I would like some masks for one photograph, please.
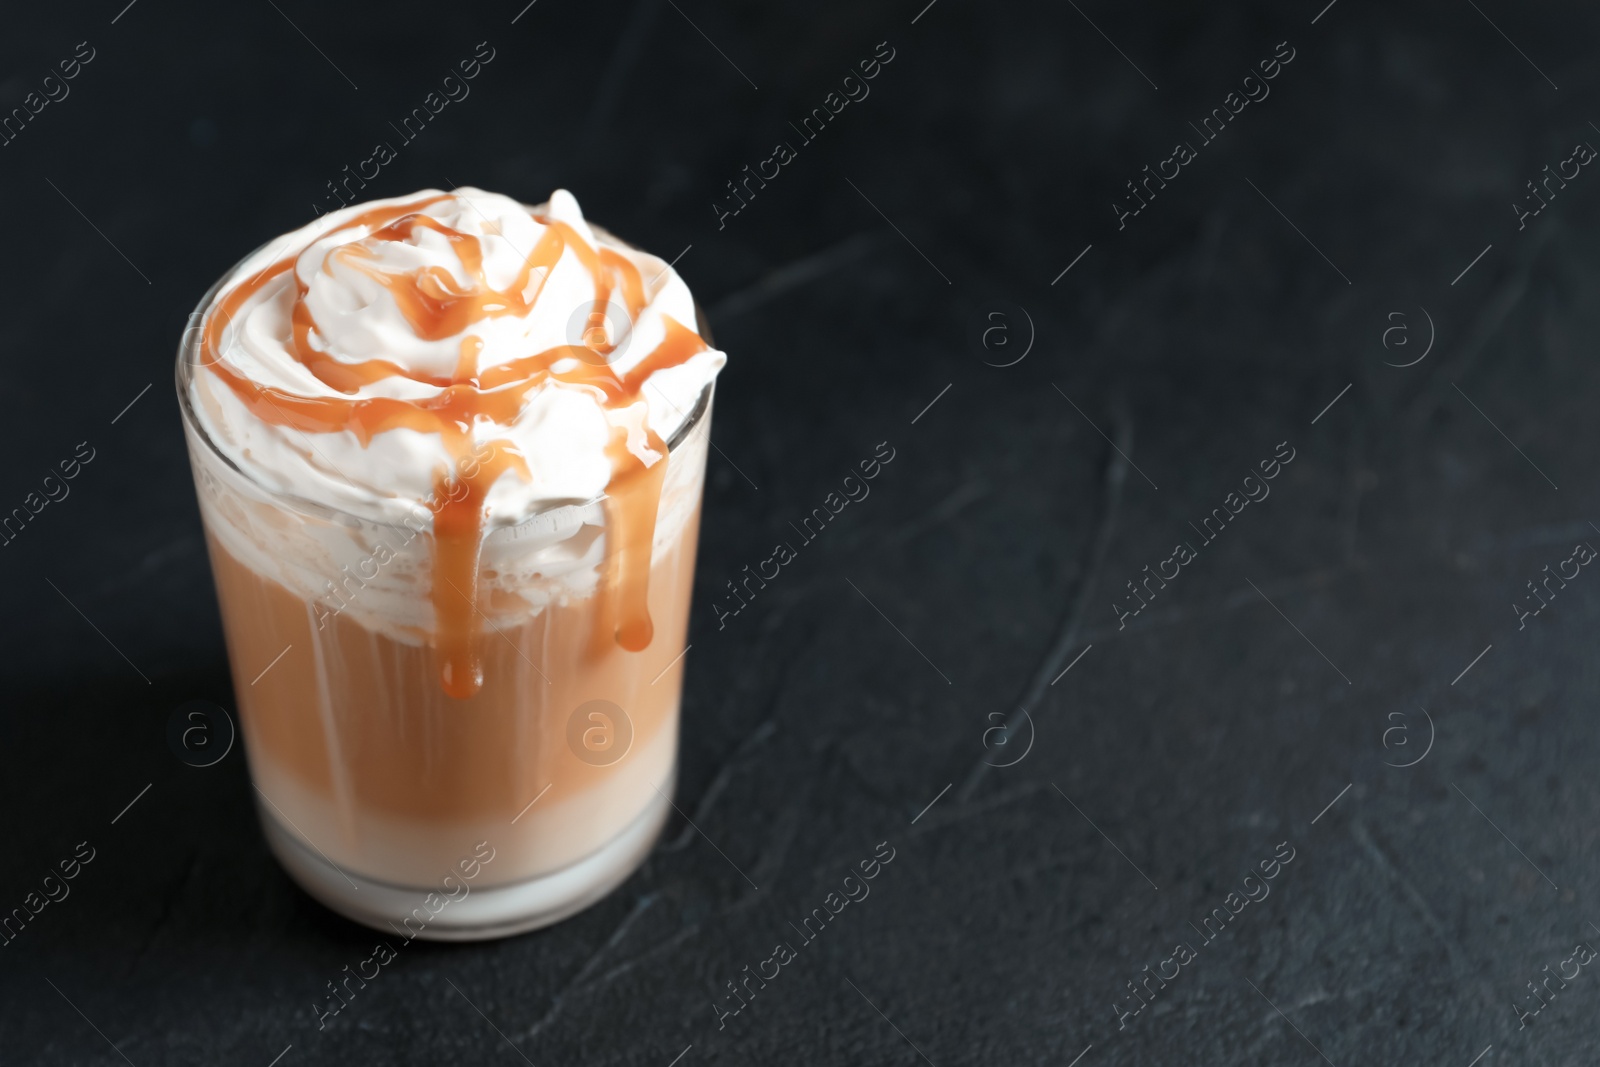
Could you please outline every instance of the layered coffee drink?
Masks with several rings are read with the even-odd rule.
[[[367,924],[429,938],[492,937],[551,923],[605,895],[643,860],[671,809],[686,636],[714,380],[726,357],[708,344],[690,291],[670,265],[591,226],[565,190],[536,208],[470,188],[353,205],[268,244],[233,269],[202,302],[179,354],[178,385],[259,813],[271,847],[295,880],[330,907]]]

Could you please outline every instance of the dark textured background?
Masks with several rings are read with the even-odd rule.
[[[1589,167],[1521,232],[1512,208],[1529,180],[1599,135],[1593,7],[1483,0],[1193,5],[934,3],[783,5],[685,0],[538,4],[384,5],[386,14],[296,0],[94,2],[7,9],[0,38],[0,102],[9,110],[84,39],[97,57],[0,157],[5,226],[1,511],[17,506],[84,439],[97,457],[0,555],[4,613],[0,911],[12,909],[83,839],[98,851],[62,900],[0,950],[0,1062],[34,1064],[502,1063],[765,1063],[1314,1064],[1410,1063],[1592,1064],[1600,977],[1585,970],[1524,1030],[1512,1005],[1584,937],[1600,944],[1595,635],[1600,577],[1587,570],[1520,631],[1511,604],[1595,529],[1598,176]],[[679,802],[716,848],[679,819],[649,863],[610,899],[552,930],[495,944],[411,947],[321,1033],[311,1005],[375,940],[300,894],[265,851],[240,751],[207,770],[183,765],[165,741],[169,712],[186,699],[232,700],[169,372],[191,304],[245,250],[302,222],[333,179],[485,39],[497,58],[371,186],[375,196],[468,182],[534,202],[565,185],[600,223],[679,263],[731,357],[719,393],[687,683]],[[708,603],[726,578],[758,559],[882,440],[897,459],[751,608],[718,631]],[[883,840],[898,851],[866,901],[854,905],[721,1032],[710,1003]],[[710,204],[885,39],[897,57],[827,131],[721,232]],[[1120,631],[1112,602],[1284,440],[1296,460],[1152,605]],[[1285,39],[1296,60],[1121,233],[1111,202]],[[1123,1031],[1112,1006],[1262,859],[1287,840],[1297,856],[1255,903]],[[1036,743],[1015,767],[982,768],[1016,756],[984,731],[1026,706]]]

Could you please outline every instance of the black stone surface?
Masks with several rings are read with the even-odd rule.
[[[1596,701],[1600,576],[1583,566],[1534,617],[1528,584],[1600,537],[1595,495],[1600,175],[1583,165],[1535,217],[1527,184],[1600,137],[1592,6],[1474,2],[1208,5],[630,2],[341,5],[100,0],[6,10],[0,42],[0,104],[9,113],[85,40],[95,58],[1,150],[5,513],[85,441],[93,461],[4,547],[1,913],[19,906],[84,841],[94,860],[0,952],[0,1062],[21,1064],[866,1063],[1559,1065],[1595,1062],[1600,974],[1581,966],[1536,1015],[1529,984],[1600,939]],[[687,682],[678,817],[645,868],[599,906],[538,935],[467,947],[413,944],[323,1030],[312,1005],[376,940],[299,893],[265,851],[240,750],[204,770],[180,762],[165,736],[172,709],[194,698],[233,704],[170,379],[173,348],[194,300],[241,253],[293,226],[482,40],[496,57],[370,184],[369,196],[469,182],[533,201],[568,186],[596,221],[680,263],[730,356],[717,409]],[[727,579],[763,557],[881,441],[896,459],[756,601],[720,628],[711,607]],[[894,862],[739,1014],[719,1022],[714,1003],[883,841]],[[895,58],[736,215],[719,221],[714,204],[885,40]],[[1211,143],[1195,129],[1282,41],[1294,57]],[[1212,542],[1195,529],[1282,443],[1295,458]],[[1183,140],[1197,155],[1120,229],[1114,204]],[[1294,857],[1212,941],[1199,924],[1278,850]],[[1135,617],[1126,584],[1185,540],[1197,554]],[[1137,1016],[1128,986],[1182,943],[1196,954]]]

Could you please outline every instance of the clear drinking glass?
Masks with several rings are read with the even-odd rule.
[[[482,688],[472,698],[454,699],[442,691],[427,618],[431,536],[426,528],[382,524],[266,487],[222,454],[195,415],[189,387],[200,367],[201,322],[231,272],[203,297],[178,352],[176,384],[221,611],[247,758],[267,841],[284,868],[311,895],[351,919],[408,937],[456,941],[501,936],[552,924],[603,897],[641,864],[667,819],[676,771],[682,674],[714,384],[709,386],[672,440],[651,552],[648,605],[655,633],[637,653],[619,647],[608,627],[606,500],[553,508],[485,534],[480,581]]]

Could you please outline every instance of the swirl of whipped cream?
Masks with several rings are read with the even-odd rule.
[[[189,392],[195,416],[221,454],[264,486],[384,524],[431,517],[437,494],[475,455],[509,458],[482,491],[483,528],[517,524],[543,509],[600,497],[619,471],[618,434],[638,464],[648,466],[689,416],[726,359],[695,335],[696,309],[688,287],[670,265],[588,226],[572,194],[558,189],[547,204],[531,209],[505,196],[464,188],[354,204],[273,241],[235,268],[212,302],[210,327]]]

